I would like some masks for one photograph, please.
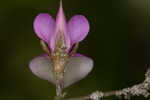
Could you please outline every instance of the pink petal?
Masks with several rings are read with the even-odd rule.
[[[60,31],[62,33],[63,37],[64,44],[68,47],[66,48],[70,48],[70,39],[68,34],[67,33],[67,26],[66,22],[67,24],[66,20],[62,5],[62,1],[60,1],[60,5],[57,15],[56,20],[55,33],[51,38],[50,45],[51,43],[51,49],[54,50],[56,44],[60,35]]]
[[[64,75],[64,83],[65,87],[66,87],[82,79],[87,76],[90,71],[92,70],[93,66],[93,60],[87,57],[83,56],[77,56],[79,57],[75,56],[77,57],[72,57],[69,61],[66,67],[66,71]],[[50,59],[45,55],[43,55],[35,58],[31,61],[29,66],[31,70],[34,74],[42,79],[47,80],[52,83],[55,84],[56,82],[55,78],[54,78],[51,70],[52,66]]]
[[[35,32],[39,38],[43,39],[44,40],[49,44],[50,38],[53,33],[54,33],[55,21],[49,14],[45,13],[42,13],[40,14],[35,18],[34,23],[34,28]]]
[[[79,53],[75,53],[74,56],[75,57],[76,57],[85,56]]]
[[[68,23],[68,32],[70,35],[71,40],[72,44],[71,42],[72,46],[74,43],[82,41],[87,35],[89,31],[89,26],[90,28],[88,21],[84,16],[80,15],[76,15],[72,17]]]

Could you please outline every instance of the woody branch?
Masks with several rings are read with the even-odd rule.
[[[139,96],[141,95],[145,97],[148,97],[150,94],[148,91],[150,90],[150,69],[148,69],[145,75],[145,79],[142,83],[136,84],[130,87],[119,90],[111,91],[107,92],[97,91],[90,94],[86,96],[72,98],[66,99],[64,100],[90,100],[88,99],[93,100],[99,100],[106,97],[115,96],[119,97],[123,96],[125,99],[129,100],[131,96]]]

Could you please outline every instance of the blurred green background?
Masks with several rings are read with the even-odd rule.
[[[140,82],[144,80],[144,74],[150,63],[150,1],[146,0],[63,0],[64,9],[68,20],[72,16],[76,14],[82,14],[86,16],[90,23],[90,31],[88,36],[80,45],[79,52],[87,56],[91,57],[94,61],[94,68],[92,72],[84,79],[69,87],[64,90],[68,93],[68,97],[75,96],[79,96],[86,95],[96,90],[109,91],[111,90],[124,88]],[[31,59],[39,55],[43,52],[40,47],[39,40],[36,36],[33,30],[33,21],[35,17],[38,13],[45,12],[50,13],[54,18],[56,14],[59,4],[59,0],[1,0],[0,5],[0,44],[1,42],[0,50],[1,54],[0,63],[0,100],[51,100],[55,94],[55,86],[54,86],[46,81],[41,80],[32,74],[28,66]],[[142,97],[133,97],[133,99],[140,100],[148,100],[148,98],[146,99]],[[102,100],[117,100],[117,97],[110,97],[109,98],[105,98]]]

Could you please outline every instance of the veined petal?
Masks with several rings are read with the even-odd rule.
[[[64,78],[65,86],[68,86],[82,79],[88,75],[90,71],[91,72],[93,68],[93,60],[91,58],[83,56],[80,54],[79,56],[75,55],[77,56],[72,57],[68,63],[68,65],[66,67],[66,71],[64,75]]]
[[[36,57],[33,59],[31,61],[29,65],[30,69],[33,73],[34,74],[40,78],[44,80],[48,80],[52,82],[54,85],[56,81],[54,77],[53,78],[52,70],[52,66],[49,58],[46,54],[42,54],[41,56]]]
[[[68,26],[68,32],[70,36],[71,40],[71,44],[73,45],[74,43],[82,41],[87,35],[89,31],[90,26],[89,25],[88,21],[84,16],[80,15],[76,15],[72,17],[68,23],[67,28]]]
[[[45,40],[49,45],[50,38],[53,33],[54,33],[55,21],[49,14],[45,13],[42,13],[40,14],[35,18],[34,23],[34,28],[35,32],[39,38],[42,38],[40,39]]]
[[[63,37],[63,41],[65,45],[65,47],[66,45],[69,50],[70,46],[70,38],[67,32],[67,26],[66,22],[67,24],[66,20],[62,5],[62,1],[60,1],[60,6],[57,14],[56,21],[55,29],[55,33],[51,38],[50,45],[51,43],[51,48],[53,51],[55,47],[60,35],[61,32]]]
[[[66,87],[82,79],[86,76],[87,76],[90,71],[91,71],[93,67],[93,63],[92,59],[91,59],[87,57],[83,56],[79,55],[81,56],[76,56],[71,58],[68,63],[66,67],[66,70],[64,76],[64,86]],[[55,84],[56,82],[55,78],[53,77],[52,70],[51,71],[52,66],[51,62],[48,56],[44,55],[37,57],[32,60],[29,66],[31,70],[34,74],[42,79],[47,80],[52,83]]]

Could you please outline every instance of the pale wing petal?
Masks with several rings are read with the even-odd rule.
[[[69,61],[68,65],[67,65],[65,74],[64,78],[65,86],[66,87],[82,79],[87,76],[90,71],[91,73],[91,71],[93,67],[93,60],[87,57],[83,56],[79,55],[81,56],[72,57]]]
[[[69,61],[67,65],[65,74],[64,75],[64,83],[65,87],[66,87],[82,79],[86,76],[87,76],[90,71],[91,71],[93,67],[93,63],[92,59],[89,58],[84,56],[75,56],[77,57],[72,57]],[[56,82],[56,81],[54,77],[53,76],[51,69],[52,68],[50,58],[49,60],[48,56],[40,56],[35,58],[31,61],[30,66],[31,71],[34,73],[34,74],[42,79],[47,80],[53,83],[54,85]]]
[[[41,55],[43,56],[39,56],[35,58],[32,60],[31,61],[29,65],[30,69],[35,75],[44,80],[47,80],[53,83],[54,85],[56,81],[54,77],[53,76],[52,71],[52,67],[51,62],[48,56],[46,55]]]

